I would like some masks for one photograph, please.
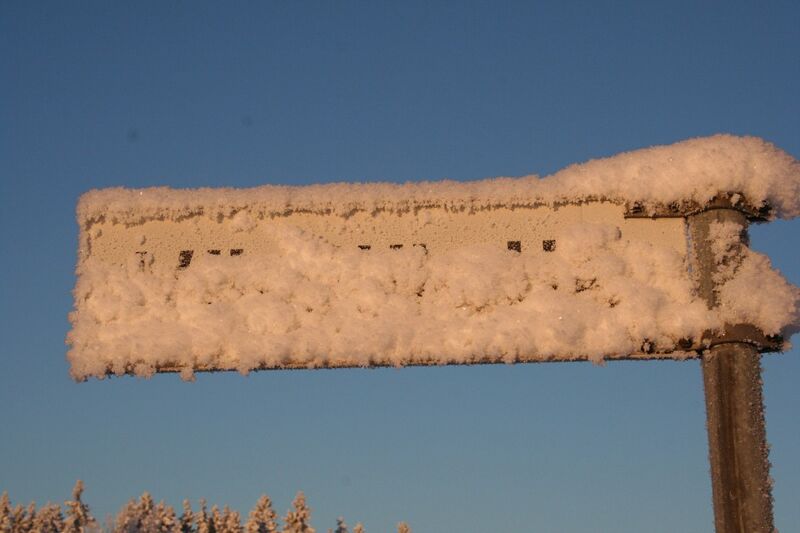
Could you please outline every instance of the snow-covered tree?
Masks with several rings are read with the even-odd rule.
[[[23,533],[27,531],[23,529],[25,520],[26,510],[21,504],[17,504],[11,511],[11,517],[12,529],[14,533]]]
[[[240,513],[225,506],[221,512],[216,504],[208,513],[206,499],[200,499],[200,509],[194,513],[188,500],[183,500],[183,511],[179,519],[173,509],[162,500],[156,505],[149,492],[144,492],[139,499],[133,499],[126,503],[114,519],[109,516],[103,528],[92,516],[89,507],[82,500],[84,487],[82,481],[78,480],[73,490],[72,499],[65,502],[66,519],[60,506],[48,503],[38,510],[33,502],[26,508],[20,505],[13,507],[6,491],[0,495],[0,533],[98,533],[102,531],[115,533],[315,533],[315,529],[310,525],[311,511],[306,502],[303,492],[298,492],[284,520],[284,526],[281,530],[269,496],[262,495],[250,513],[247,522],[243,528]],[[350,533],[344,518],[338,517],[335,529],[328,529],[328,533]],[[398,524],[398,533],[412,533],[408,525],[402,522]],[[365,533],[362,524],[356,523],[352,533]]]
[[[201,498],[200,501],[200,507],[199,512],[195,515],[196,525],[197,523],[196,532],[199,533],[212,533],[213,529],[211,522],[209,519],[206,506],[207,506],[206,500]]]
[[[399,522],[397,526],[397,532],[400,533],[412,533],[411,529],[407,523],[405,522]]]
[[[118,515],[113,529],[114,533],[180,533],[180,524],[172,507],[167,505],[162,500],[155,506],[149,493],[145,492],[138,500],[131,500],[125,505]]]
[[[82,502],[81,497],[84,489],[82,481],[78,480],[73,490],[72,499],[65,502],[67,510],[64,525],[63,533],[85,533],[89,526],[95,524],[95,520],[91,514],[88,506]]]
[[[243,530],[241,522],[241,517],[239,512],[232,510],[225,506],[223,513],[223,521],[225,525],[226,533],[243,533]]]
[[[180,529],[181,533],[195,533],[195,529],[193,524],[194,520],[194,515],[189,500],[185,499],[183,502],[183,511],[180,518]]]
[[[162,499],[154,508],[146,527],[143,528],[143,533],[180,533],[180,526],[175,514],[174,509],[170,506],[165,504]]]
[[[266,495],[262,495],[257,502],[255,507],[250,512],[245,528],[246,533],[276,533],[278,530],[277,515],[273,509],[271,499]]]
[[[20,533],[30,533],[33,529],[33,524],[35,520],[37,511],[36,510],[36,506],[34,502],[31,502],[23,513],[19,521],[16,525],[16,530]]]
[[[146,521],[153,513],[154,508],[155,504],[153,499],[149,492],[145,491],[141,496],[138,503],[138,508],[140,520],[142,522]]]
[[[140,521],[139,506],[136,499],[130,499],[120,511],[117,515],[113,531],[115,533],[138,533],[140,526]]]
[[[156,507],[153,503],[153,508],[148,511],[150,512],[143,512],[141,519],[140,527],[138,533],[158,533],[159,523],[158,518],[156,514]]]
[[[284,521],[283,533],[315,533],[315,529],[310,526],[310,517],[311,511],[307,506],[303,492],[301,490],[297,495],[293,502],[294,509],[288,511]]]
[[[211,525],[211,529],[213,533],[225,533],[224,525],[225,526],[222,516],[219,509],[217,505],[213,505],[211,510],[210,521]]]
[[[338,517],[337,520],[337,525],[335,531],[334,529],[334,533],[349,533],[348,527],[345,522],[343,517]]]
[[[4,491],[0,497],[0,533],[12,533],[13,529],[13,521],[11,504],[7,492]]]
[[[32,529],[32,533],[61,533],[64,528],[64,520],[61,507],[57,505],[48,503],[40,508],[33,520]]]

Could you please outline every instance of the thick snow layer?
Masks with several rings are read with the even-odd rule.
[[[430,257],[420,247],[369,252],[337,248],[312,237],[289,233],[279,240],[280,252],[270,261],[228,261],[225,256],[202,255],[178,276],[152,276],[133,263],[124,269],[95,264],[80,276],[76,290],[79,312],[72,316],[74,328],[70,335],[72,372],[77,377],[125,371],[132,362],[139,374],[170,363],[235,368],[244,371],[261,366],[350,364],[355,365],[386,364],[397,365],[430,360],[441,363],[478,361],[487,357],[511,362],[522,356],[540,360],[587,357],[600,362],[604,356],[639,352],[644,338],[668,347],[684,336],[699,337],[706,327],[720,325],[719,319],[694,297],[683,259],[676,251],[621,242],[614,227],[576,226],[555,252],[539,258],[481,244]]]
[[[769,258],[746,248],[741,240],[747,229],[736,223],[728,222],[716,222],[711,224],[709,229],[708,244],[714,256],[716,267],[712,280],[720,288],[716,291],[718,310],[730,324],[755,324],[765,333],[769,335],[783,334],[787,338],[797,330],[797,326],[800,322],[800,289],[791,285],[779,272],[773,269]]]
[[[78,310],[72,315],[73,329],[69,336],[72,373],[77,378],[132,370],[145,376],[162,366],[180,366],[206,368],[234,368],[244,372],[259,367],[355,365],[504,361],[593,360],[643,352],[645,342],[655,350],[673,349],[682,338],[700,338],[705,330],[746,320],[773,334],[798,321],[798,291],[771,269],[766,258],[750,251],[739,269],[741,277],[733,276],[720,290],[722,306],[711,311],[694,293],[685,258],[672,248],[620,239],[617,227],[586,223],[567,228],[553,254],[528,255],[481,244],[433,256],[418,247],[370,252],[338,248],[309,235],[288,231],[279,240],[279,252],[268,262],[243,258],[234,262],[221,255],[200,254],[184,272],[174,276],[154,276],[132,260],[124,269],[93,261],[80,276],[75,291]]]
[[[540,182],[534,178],[489,180],[470,184],[348,185],[183,191],[165,189],[93,191],[80,201],[81,244],[68,356],[75,379],[129,372],[145,376],[164,368],[182,369],[188,379],[195,369],[229,368],[245,372],[260,368],[353,366],[605,359],[630,356],[692,357],[678,348],[728,324],[750,323],[768,334],[790,335],[800,329],[800,291],[772,269],[769,259],[740,245],[743,228],[734,224],[712,224],[709,245],[717,261],[718,306],[712,309],[697,295],[685,248],[666,238],[638,238],[637,227],[598,208],[520,208],[579,196],[662,202],[690,198],[701,202],[723,191],[737,191],[753,202],[769,202],[779,216],[795,216],[798,211],[798,163],[759,139],[720,136],[635,152],[570,168]],[[415,236],[450,225],[437,246],[380,244],[366,250],[357,244],[365,227],[389,217],[416,228]],[[531,228],[522,252],[502,239],[501,220],[518,236],[535,210],[546,213],[539,228],[558,233],[557,242]],[[453,232],[494,220],[488,242],[464,238],[455,246]],[[264,250],[239,249],[239,245],[200,247],[200,233],[218,243],[233,238],[262,245]],[[190,256],[157,242],[160,234],[184,243],[197,237]],[[380,226],[371,238],[388,238]],[[683,236],[682,224],[676,220],[677,237]],[[538,252],[528,245],[538,241]]]
[[[719,193],[733,192],[742,194],[751,205],[769,204],[773,210],[772,217],[791,218],[800,215],[800,161],[760,138],[717,135],[711,137],[686,140],[672,145],[647,148],[571,166],[547,177],[496,178],[470,182],[418,182],[399,185],[384,183],[360,184],[344,183],[298,187],[270,185],[247,189],[209,189],[177,190],[163,187],[142,189],[113,188],[91,191],[82,197],[78,206],[78,218],[81,225],[100,219],[125,223],[202,214],[213,218],[232,216],[244,210],[258,217],[278,215],[293,211],[346,215],[359,210],[373,211],[378,210],[403,211],[421,206],[479,209],[495,205],[546,205],[590,199],[602,199],[618,202],[642,202],[645,206],[690,200],[703,204]]]

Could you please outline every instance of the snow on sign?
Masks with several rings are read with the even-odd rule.
[[[68,356],[75,379],[113,374],[179,371],[188,379],[198,370],[237,370],[245,373],[254,369],[552,361],[695,356],[711,333],[735,324],[748,324],[767,336],[788,336],[798,328],[800,292],[771,267],[768,259],[741,246],[742,225],[719,222],[709,229],[707,246],[717,262],[717,306],[709,309],[694,280],[686,217],[717,202],[747,213],[750,219],[791,218],[800,213],[800,164],[786,153],[759,139],[716,135],[575,165],[549,177],[499,178],[466,183],[342,184],[299,187],[266,186],[250,189],[108,189],[88,192],[78,203],[80,242]]]

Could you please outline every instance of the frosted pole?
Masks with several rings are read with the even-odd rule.
[[[771,489],[762,393],[760,354],[753,344],[738,340],[734,334],[731,342],[718,343],[702,354],[702,367],[705,395],[715,526],[717,533],[769,533],[774,532]],[[711,309],[718,305],[716,289],[720,271],[731,266],[720,262],[712,250],[711,226],[715,224],[737,224],[741,226],[741,247],[746,246],[747,219],[744,214],[732,209],[715,209],[687,217],[694,251],[694,265],[700,293]],[[736,253],[728,259],[736,261]]]

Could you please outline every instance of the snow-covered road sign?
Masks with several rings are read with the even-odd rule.
[[[697,293],[686,221],[692,214],[720,207],[746,212],[748,219],[797,215],[797,161],[759,139],[718,136],[634,152],[569,168],[549,178],[500,178],[467,183],[358,184],[242,189],[109,189],[87,193],[79,203],[80,242],[69,357],[75,379],[111,374],[180,371],[189,379],[196,370],[237,370],[245,373],[253,369],[589,360],[622,358],[693,357],[723,332],[735,339],[743,323],[762,349],[780,349],[778,337],[797,323],[798,291],[770,267],[768,259],[747,249],[740,240],[745,228],[734,224],[714,224],[705,244],[722,267],[716,277],[718,305],[711,308]],[[753,282],[763,289],[753,294]]]
[[[625,154],[570,167],[548,178],[493,179],[476,182],[268,187],[240,190],[109,189],[85,194],[78,205],[80,240],[69,358],[75,379],[130,373],[180,372],[188,380],[198,371],[439,364],[702,357],[716,526],[718,532],[772,532],[772,512],[758,351],[782,350],[784,338],[800,329],[800,291],[772,269],[768,258],[747,249],[747,222],[800,216],[800,162],[761,139],[715,136]]]

